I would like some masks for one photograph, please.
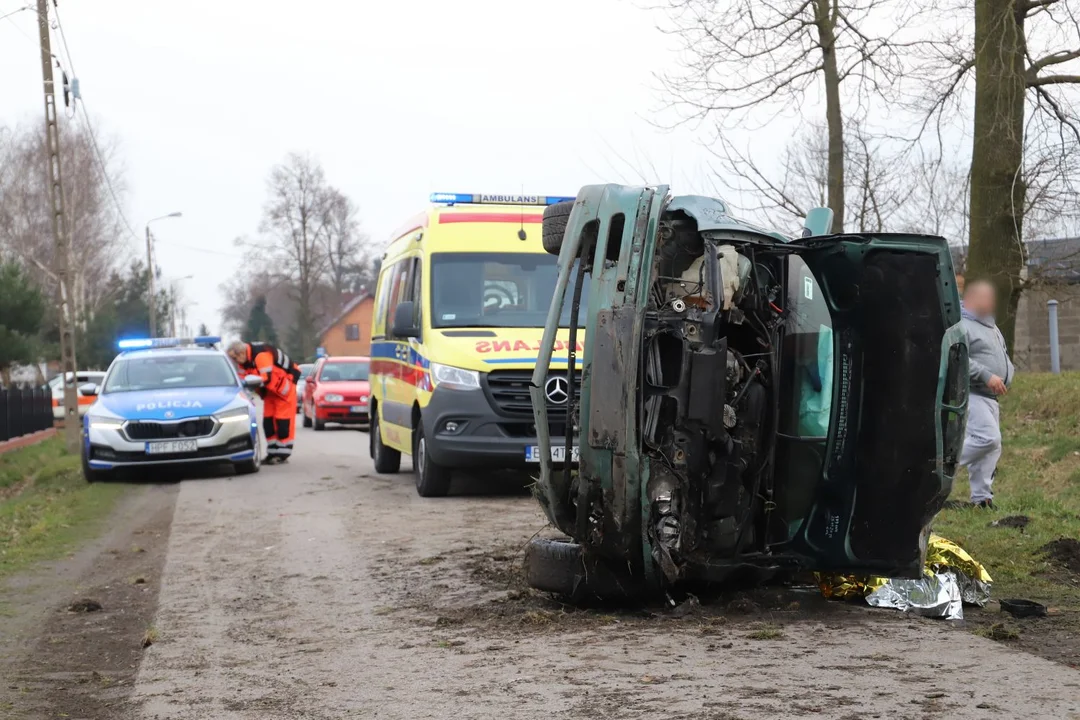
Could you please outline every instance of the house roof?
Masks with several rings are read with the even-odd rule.
[[[318,336],[321,341],[329,331],[337,325],[353,310],[366,300],[373,297],[370,293],[363,292],[356,295],[350,300],[345,303],[342,308],[334,318],[318,332]]]
[[[1025,246],[1027,253],[1027,265],[1030,274],[1045,278],[1071,283],[1080,282],[1080,236],[1069,238],[1054,238],[1026,241]],[[968,248],[964,245],[951,247],[954,263],[958,270],[964,267]]]

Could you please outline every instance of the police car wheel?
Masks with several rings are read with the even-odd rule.
[[[575,201],[564,201],[548,206],[543,213],[542,234],[542,243],[545,250],[550,254],[559,255],[570,215]]]
[[[448,494],[452,474],[450,469],[437,465],[429,456],[427,450],[427,443],[421,422],[414,433],[414,444],[413,461],[417,492],[422,497],[442,497]]]
[[[372,419],[369,431],[370,439],[370,453],[374,463],[374,468],[377,473],[384,474],[391,474],[399,472],[401,461],[401,453],[384,445],[381,438],[377,409],[372,407]]]
[[[114,476],[114,471],[95,469],[90,467],[84,454],[81,459],[83,477],[87,483],[104,482],[112,480]]]

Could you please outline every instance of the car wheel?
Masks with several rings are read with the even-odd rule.
[[[305,428],[312,428],[312,420],[307,414],[306,410],[303,408],[301,409],[302,417],[302,426]]]
[[[325,430],[325,421],[322,421],[317,418],[313,419],[313,426],[315,431],[317,432]]]
[[[377,412],[373,414],[371,427],[369,432],[370,436],[370,451],[374,464],[375,472],[382,474],[391,474],[399,472],[401,461],[401,452],[385,446],[382,440],[379,420]]]
[[[261,460],[256,456],[250,460],[234,463],[234,470],[237,475],[247,475],[257,473],[261,468]]]
[[[90,467],[87,458],[84,453],[81,458],[82,471],[84,479],[87,483],[106,482],[111,481],[115,475],[114,471],[108,470],[95,469]]]
[[[559,255],[561,250],[563,240],[568,223],[569,217],[574,205],[574,201],[564,201],[548,206],[543,213],[542,230],[542,243],[546,252],[555,255]]]
[[[625,600],[641,594],[641,589],[626,575],[615,572],[607,566],[596,560],[587,561],[581,545],[569,539],[533,538],[526,547],[524,562],[527,583],[535,589],[556,594],[574,601],[581,601],[589,599],[614,600]]]
[[[422,497],[442,497],[447,495],[450,485],[452,473],[450,469],[438,465],[430,458],[424,433],[422,423],[418,423],[418,427],[414,433],[414,444],[413,461],[417,492]]]

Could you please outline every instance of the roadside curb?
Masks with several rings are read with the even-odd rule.
[[[4,442],[0,442],[0,454],[42,442],[56,435],[56,427],[44,430],[15,438]]]

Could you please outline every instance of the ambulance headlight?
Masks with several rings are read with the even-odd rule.
[[[241,407],[218,414],[215,416],[218,421],[223,424],[238,422],[244,422],[248,421],[250,417],[250,413],[248,407]]]
[[[454,367],[432,362],[429,367],[434,386],[445,386],[452,389],[463,390],[480,389],[479,372]]]

